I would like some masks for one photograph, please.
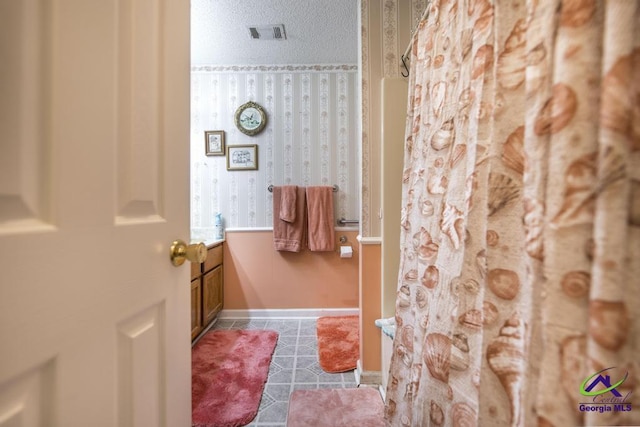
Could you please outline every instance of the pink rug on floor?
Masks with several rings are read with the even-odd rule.
[[[359,355],[359,315],[351,316],[328,316],[317,318],[317,332],[319,363],[322,369],[327,372],[334,373],[347,371],[355,369]]]
[[[192,426],[197,427],[233,427],[246,425],[256,417],[265,383],[268,377],[269,367],[279,334],[275,331],[255,330],[215,330],[204,335],[196,344],[192,350]]]
[[[287,427],[384,427],[384,405],[379,392],[375,388],[364,387],[349,389],[326,389],[296,390],[290,395],[287,423]]]

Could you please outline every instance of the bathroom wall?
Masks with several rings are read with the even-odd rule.
[[[406,102],[408,87],[406,79],[398,78],[384,78],[382,85],[383,111],[383,126],[381,138],[383,162],[382,169],[381,201],[384,214],[381,222],[382,240],[382,274],[381,278],[382,298],[381,304],[382,317],[391,317],[395,315],[395,305],[400,259],[400,243],[402,188],[402,175],[404,156],[405,115],[402,111],[406,108]]]
[[[357,231],[336,231],[336,240],[338,246],[339,236],[345,236],[356,251],[351,258],[340,258],[337,245],[334,252],[311,252],[307,250],[299,253],[281,252],[273,250],[272,231],[238,231],[227,233],[224,249],[224,309],[229,310],[327,309],[352,309],[358,307],[358,256],[356,241]]]
[[[192,66],[192,114],[191,133],[192,198],[191,215],[192,231],[206,234],[212,230],[214,213],[221,212],[227,229],[260,229],[272,227],[272,194],[266,190],[269,185],[338,185],[339,189],[335,196],[335,218],[357,219],[359,214],[358,139],[357,67],[353,65],[322,65],[217,66]],[[258,171],[226,171],[226,156],[205,156],[205,144],[204,132],[208,130],[224,130],[226,145],[258,144]],[[267,116],[267,125],[264,131],[254,137],[243,134],[235,128],[234,115],[237,107],[248,101],[255,101],[265,109]]]
[[[375,320],[380,318],[381,302],[381,270],[380,266],[381,252],[381,246],[378,239],[360,238],[360,270],[359,274],[360,282],[359,296],[361,313],[360,323],[360,360],[363,373],[381,371],[381,348],[380,331],[374,324]]]
[[[399,208],[402,200],[402,176],[399,172],[403,170],[404,152],[405,115],[400,113],[406,106],[406,98],[408,87],[406,79],[398,78],[384,78],[382,85],[383,109],[383,126],[381,138],[383,163],[382,172],[381,198],[384,214],[381,223],[382,234],[380,291],[381,297],[381,318],[395,317],[395,305],[400,257],[400,235],[401,213]],[[388,375],[392,353],[392,339],[380,332],[381,350],[381,386],[385,391],[388,381]]]

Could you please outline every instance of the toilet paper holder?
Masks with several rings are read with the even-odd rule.
[[[343,235],[339,237],[340,245],[338,251],[339,253],[341,258],[352,258],[353,256],[353,250],[352,245],[348,244],[347,237]]]

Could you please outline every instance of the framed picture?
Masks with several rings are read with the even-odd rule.
[[[225,136],[224,131],[205,131],[205,154],[208,156],[221,156],[225,155]]]
[[[250,101],[237,108],[235,115],[235,123],[237,128],[243,133],[250,136],[253,136],[261,132],[266,127],[267,119],[264,109],[255,102]]]
[[[254,144],[252,145],[236,145],[227,147],[227,170],[258,170],[258,146]]]

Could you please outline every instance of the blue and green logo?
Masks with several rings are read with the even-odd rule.
[[[608,371],[615,369],[615,367],[609,367],[601,370],[591,375],[584,380],[580,386],[580,392],[582,396],[588,397],[592,397],[592,401],[587,403],[579,403],[579,410],[582,412],[625,412],[633,410],[629,399],[632,392],[628,392],[625,397],[618,389],[628,379],[628,372],[625,372],[624,376],[619,380],[613,383]]]
[[[610,392],[616,397],[621,398],[622,394],[618,392],[617,387],[620,387],[624,383],[628,376],[628,371],[620,381],[612,385],[610,376],[608,375],[603,376],[601,373],[615,368],[607,368],[595,373],[586,379],[585,379],[581,385],[580,392],[583,396],[598,396]],[[600,389],[593,391],[599,383],[606,387],[605,389]]]

